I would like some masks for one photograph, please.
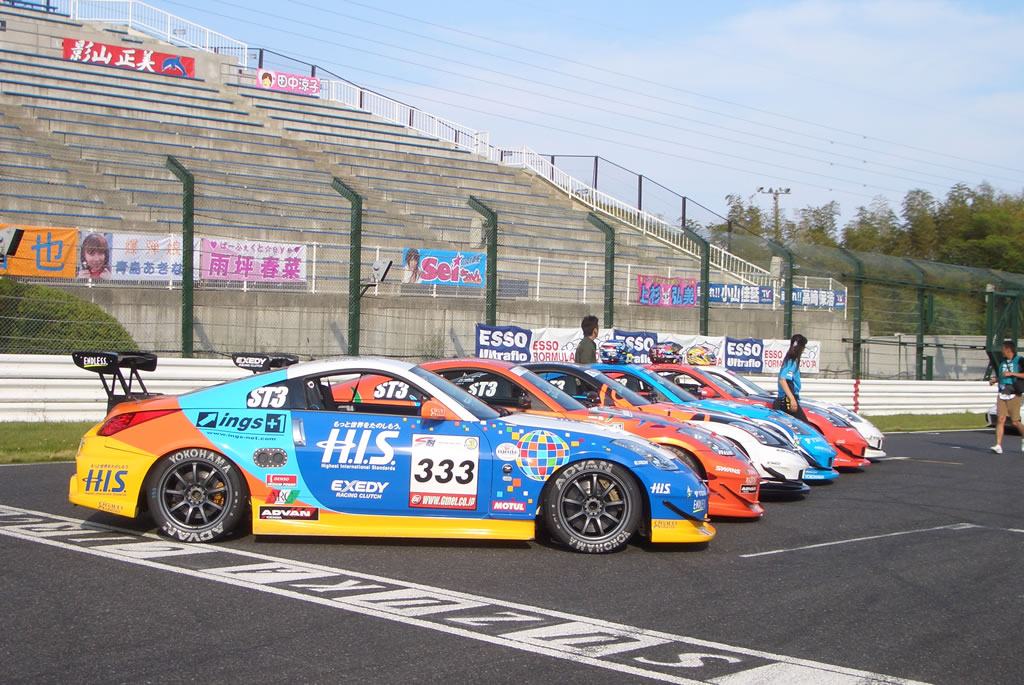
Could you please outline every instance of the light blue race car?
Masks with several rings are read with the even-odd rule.
[[[807,482],[822,482],[836,479],[840,475],[832,466],[836,451],[821,434],[805,423],[785,413],[763,407],[722,400],[701,400],[655,372],[635,364],[601,363],[593,367],[653,402],[679,404],[708,411],[725,411],[764,424],[768,424],[784,432],[793,439],[794,449],[806,458],[810,467],[804,471],[803,480]]]

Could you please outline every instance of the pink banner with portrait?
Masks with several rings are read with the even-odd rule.
[[[303,75],[292,74],[284,72],[276,72],[259,68],[257,76],[257,84],[262,88],[270,90],[282,91],[318,97],[320,96],[321,82],[319,78]]]
[[[306,246],[232,239],[212,239],[202,238],[200,248],[200,278],[208,280],[239,281],[254,283],[298,283],[306,281]]]
[[[698,280],[691,278],[668,278],[653,276],[639,275],[637,279],[638,293],[638,303],[642,305],[666,307],[695,307],[698,299]]]

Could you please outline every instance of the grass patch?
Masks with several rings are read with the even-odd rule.
[[[0,464],[45,462],[52,461],[66,461],[74,458],[81,438],[96,422],[10,422],[0,423]]]
[[[987,424],[983,414],[969,413],[959,413],[955,414],[931,415],[908,414],[881,416],[865,416],[883,432],[906,431],[923,431],[969,429],[978,429],[985,428]]]

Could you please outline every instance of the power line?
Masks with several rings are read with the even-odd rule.
[[[800,159],[804,159],[832,166],[860,171],[857,167],[808,156],[759,144],[746,143],[722,136],[692,129],[683,129],[679,126],[606,108],[587,105],[571,99],[548,95],[541,95],[548,99],[586,107],[618,116],[629,117],[634,120],[685,131],[692,133],[752,147]],[[739,160],[752,162],[758,164],[773,165],[786,170],[818,177],[833,181],[855,184],[865,188],[872,188],[886,192],[897,193],[898,191],[881,186],[870,184],[803,169],[796,169],[792,167],[783,165],[776,165],[772,163],[710,149],[690,145],[689,147],[714,154],[729,156]],[[355,34],[331,31],[337,35],[343,35],[359,40],[409,52],[447,62],[446,58],[436,55],[377,40],[363,38]],[[516,107],[525,111],[531,111],[542,115],[565,119],[574,123],[583,123],[590,126],[598,126],[604,128],[610,128],[605,125],[564,116],[551,114],[547,111],[528,108],[518,104],[489,99],[490,102]],[[473,79],[477,82],[495,85],[506,89],[535,94],[532,90],[514,87],[502,82],[489,81],[478,77],[471,77],[463,73],[433,66],[434,71],[451,74],[462,78]],[[639,138],[676,145],[684,145],[680,142],[641,134],[629,129],[613,128],[612,130]],[[553,88],[557,88],[556,84],[551,84],[493,70],[480,68],[482,70],[540,85]],[[402,59],[390,54],[362,51],[366,54],[421,67],[421,63]],[[291,18],[264,12],[259,12],[263,15],[318,29],[324,27]],[[917,179],[877,171],[872,173],[913,183],[933,184],[934,182]],[[386,78],[392,78],[420,85],[428,85],[417,81],[379,72],[364,70],[365,72]],[[439,90],[443,90],[474,99],[482,99],[472,94],[436,86],[430,86]],[[308,40],[309,36],[288,31],[279,28],[275,30],[280,33],[288,33]],[[563,89],[591,98],[599,98],[586,92],[572,89]],[[957,180],[923,172],[926,175],[931,176],[955,183]],[[880,165],[914,173],[921,173],[916,171],[890,165]],[[233,17],[228,18],[263,27],[261,24]],[[530,125],[537,125],[526,120],[509,118]],[[224,2],[223,4],[243,9],[240,5]],[[440,101],[450,106],[461,106],[455,103]],[[735,131],[743,135],[755,135],[740,131]],[[673,116],[668,113],[654,111],[667,116]],[[350,70],[359,68],[346,65]],[[225,16],[218,13],[210,13],[219,16]],[[303,56],[309,59],[316,60],[316,58]],[[178,3],[186,7],[190,6]],[[865,164],[868,160],[862,160]]]
[[[638,81],[701,98],[807,125],[888,145],[896,145],[913,150],[986,167],[996,168],[1023,174],[1024,170],[970,159],[947,153],[911,145],[898,141],[893,141],[808,120],[755,107],[741,103],[645,78],[634,74],[629,74],[604,67],[600,67],[568,57],[526,47],[491,36],[485,36],[378,7],[356,0],[342,0],[347,3],[448,31],[513,48],[525,52],[532,53],[599,71],[603,74],[610,73],[627,79],[632,82]],[[372,22],[357,16],[347,15],[296,0],[290,2],[334,14],[399,31],[427,39],[445,43],[508,60],[523,63],[518,60],[462,46],[376,22]],[[724,113],[697,107],[685,103],[673,102],[678,104],[753,124],[829,142],[869,150],[858,146],[809,135],[804,132],[781,128]],[[653,96],[630,89],[626,91],[652,97]],[[572,77],[580,78],[577,74]]]

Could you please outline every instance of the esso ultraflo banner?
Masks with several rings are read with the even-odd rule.
[[[633,363],[649,364],[648,351],[658,343],[673,342],[681,345],[682,363],[723,367],[743,374],[777,374],[789,346],[789,340],[766,340],[755,338],[743,338],[692,336],[644,331],[629,331],[615,329],[598,333],[597,344],[610,340],[621,340],[632,354]],[[550,328],[528,329],[515,326],[491,326],[476,324],[475,353],[477,357],[495,359],[518,363],[550,361],[571,363],[583,334],[579,328]],[[801,371],[805,373],[819,372],[820,341],[810,341],[801,359]]]

